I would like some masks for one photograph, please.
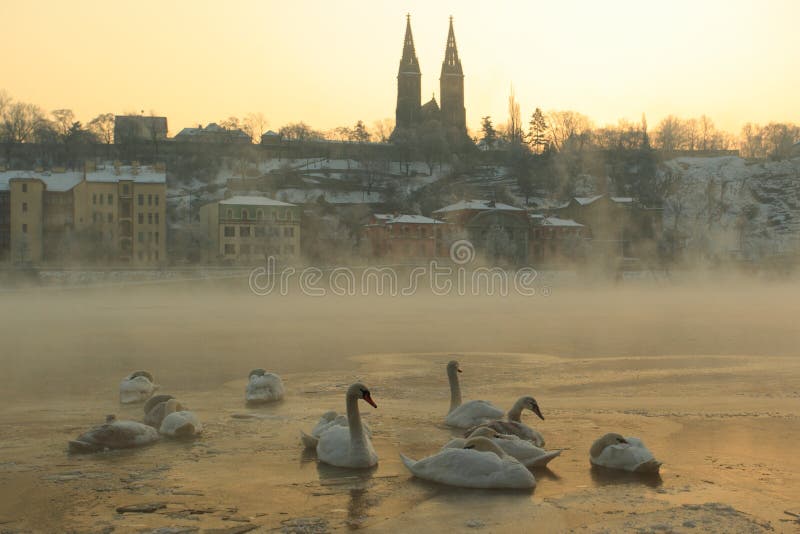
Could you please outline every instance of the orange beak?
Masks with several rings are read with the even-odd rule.
[[[462,373],[463,372],[459,367],[457,370],[458,373]]]
[[[372,400],[371,396],[369,393],[365,393],[363,397],[364,400],[368,403],[375,408],[377,408],[377,407],[376,403]]]

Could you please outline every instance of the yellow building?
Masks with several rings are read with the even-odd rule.
[[[268,256],[289,260],[298,257],[300,250],[301,207],[261,196],[236,196],[228,199],[206,205],[200,209],[201,226],[208,238],[208,260],[220,260],[233,263],[246,264],[263,263]]]
[[[33,264],[71,261],[143,267],[157,266],[166,262],[166,173],[163,167],[141,167],[135,164],[131,166],[88,167],[86,171],[55,172],[11,171],[0,172],[0,193],[7,190],[6,201],[0,207],[8,205],[8,249],[0,253],[15,263]],[[6,241],[0,235],[0,244]]]

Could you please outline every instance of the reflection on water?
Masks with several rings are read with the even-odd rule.
[[[615,469],[610,469],[593,465],[591,467],[591,477],[596,486],[600,486],[626,484],[641,484],[650,487],[657,487],[661,486],[663,482],[659,473],[636,473]]]
[[[543,479],[555,481],[561,480],[561,477],[546,466],[542,466],[540,467],[533,467],[531,470],[538,481]]]
[[[349,498],[346,509],[347,515],[347,523],[350,528],[359,528],[369,516],[369,510],[380,503],[380,496],[371,492],[373,485],[373,475],[377,469],[377,465],[367,469],[352,469],[333,466],[317,461],[317,468],[321,485],[333,493],[342,493],[346,491]]]

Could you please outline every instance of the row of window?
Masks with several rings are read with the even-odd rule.
[[[154,238],[154,241],[157,245],[159,242],[159,232],[146,232],[147,240],[149,244]],[[138,232],[138,239],[137,239],[139,243],[144,243],[145,232]]]
[[[139,206],[145,206],[145,196],[146,198],[148,206],[158,206],[160,202],[160,198],[158,194],[151,194],[145,195],[140,193],[137,198],[137,202]],[[110,193],[105,195],[101,193],[102,194],[93,193],[92,198],[92,203],[95,205],[103,205],[105,200],[108,205],[113,205],[113,194]]]
[[[147,224],[160,224],[160,216],[158,212],[154,213],[147,213]],[[138,213],[138,224],[144,224],[144,213]]]
[[[269,228],[261,226],[253,227],[255,232],[251,233],[251,226],[239,226],[239,237],[250,237],[253,235],[256,237],[279,237],[281,234],[281,227],[269,227]],[[224,226],[224,237],[236,237],[236,226]],[[294,227],[283,227],[283,237],[294,237]]]
[[[147,213],[147,224],[160,224],[160,214],[156,212],[157,213]],[[103,221],[103,217],[102,213],[93,212],[92,216],[93,222]],[[144,218],[145,213],[138,213],[138,224],[144,224],[145,216]],[[113,213],[106,213],[106,221],[110,223],[113,222]]]
[[[105,197],[108,205],[113,205],[113,194],[109,194],[105,195],[101,194],[93,193],[92,197],[92,201],[93,205],[97,205],[98,203],[103,206],[104,202]]]
[[[152,251],[147,250],[146,257],[149,262],[153,260],[158,261],[159,259],[159,254],[158,250]],[[143,261],[145,256],[144,251],[138,251],[137,256],[139,261]]]
[[[264,245],[252,246],[248,244],[239,245],[239,255],[262,254],[267,250]],[[295,252],[295,246],[290,244],[282,247],[271,247],[275,252],[289,255],[293,255]],[[224,255],[236,255],[236,244],[224,244]]]
[[[294,213],[287,209],[282,211],[274,210],[272,212],[272,220],[295,220]],[[241,209],[241,220],[250,220],[250,215],[248,209]],[[262,209],[258,209],[256,212],[256,220],[264,220],[264,213]],[[232,209],[227,209],[226,214],[226,219],[230,220],[234,218]]]

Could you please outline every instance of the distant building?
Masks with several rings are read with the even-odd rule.
[[[457,225],[463,226],[472,218],[479,213],[487,211],[496,210],[514,212],[521,216],[525,217],[525,210],[510,205],[489,200],[462,200],[455,203],[436,210],[433,213],[434,217],[438,218]]]
[[[539,214],[530,214],[531,223],[529,253],[529,260],[532,265],[572,262],[581,258],[585,255],[589,239],[589,232],[587,227],[571,219],[565,219]]]
[[[610,260],[624,258],[655,257],[658,242],[661,238],[662,228],[662,209],[647,207],[632,197],[617,197],[604,194],[590,197],[574,197],[566,204],[555,211],[560,217],[572,219],[588,227],[592,238],[592,254],[603,256]]]
[[[396,260],[405,260],[424,259],[447,256],[449,252],[449,243],[447,239],[447,229],[449,225],[441,221],[420,215],[394,214],[374,214],[370,219],[369,223],[363,227],[364,236],[369,247],[370,254],[375,257],[390,257]]]
[[[440,76],[440,90],[441,106],[433,98],[425,104],[421,104],[421,73],[414,45],[409,16],[407,20],[403,49],[397,76],[397,99],[394,138],[400,130],[413,128],[429,120],[438,120],[446,130],[454,130],[465,138],[466,134],[466,118],[464,100],[464,75],[455,40],[452,16],[450,21],[445,53]]]
[[[122,116],[115,116],[114,133],[114,140],[115,144],[122,144],[140,141],[152,142],[166,140],[168,131],[166,117],[162,117],[138,115],[124,115]]]
[[[283,259],[295,259],[300,253],[301,207],[262,196],[235,196],[230,198],[203,206],[200,210],[200,219],[203,232],[207,234],[209,246],[207,259],[242,264],[263,264],[268,255]]]
[[[6,171],[0,173],[0,221],[8,221],[6,231],[0,222],[0,254],[14,263],[37,264],[48,262],[99,260],[111,263],[143,267],[151,267],[166,263],[166,173],[163,167],[142,167],[135,164],[130,166],[115,165],[108,168],[90,167],[80,172]]]
[[[174,137],[174,141],[191,142],[220,143],[235,143],[248,144],[252,142],[250,136],[240,129],[230,129],[222,127],[215,123],[211,123],[206,126],[199,125],[195,128],[184,128]]]

